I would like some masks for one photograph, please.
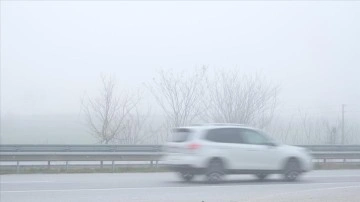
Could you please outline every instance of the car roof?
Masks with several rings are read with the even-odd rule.
[[[249,129],[258,131],[259,129],[246,125],[242,124],[230,123],[210,123],[208,124],[196,124],[189,126],[177,127],[173,129],[176,129],[185,128],[193,130],[205,130],[221,128],[236,128]]]

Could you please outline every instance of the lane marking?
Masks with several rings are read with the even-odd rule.
[[[216,186],[210,185],[212,186],[184,186],[162,187],[128,187],[106,188],[94,188],[72,189],[56,189],[34,190],[16,190],[0,191],[0,193],[24,193],[43,192],[68,192],[89,191],[109,191],[130,190],[136,190],[157,189],[181,189],[208,188],[222,188],[237,187],[240,185],[224,185]],[[333,183],[306,183],[298,184],[294,183],[280,184],[259,184],[259,186],[264,186],[285,185],[306,185],[304,186],[313,185],[322,185],[327,184],[325,185],[338,184],[351,184],[358,183],[360,182],[341,182],[335,183],[331,182]],[[355,185],[360,187],[360,185]]]
[[[307,176],[304,177],[311,178],[332,178],[347,177],[360,177],[360,175],[328,175],[320,176],[322,175],[316,176],[307,175]]]
[[[52,181],[0,181],[0,184],[21,184],[36,183],[48,183]]]
[[[307,192],[317,191],[332,190],[343,189],[356,188],[360,188],[360,185],[357,185],[353,186],[349,186],[335,187],[319,188],[304,190],[288,192],[274,194],[262,197],[251,199],[246,201],[250,202],[260,200],[272,198],[279,196],[295,194]]]

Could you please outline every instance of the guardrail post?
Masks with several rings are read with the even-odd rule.
[[[68,172],[68,161],[66,161],[66,172]]]
[[[103,166],[103,161],[100,161],[100,167],[102,170]]]
[[[112,162],[112,171],[113,173],[115,169],[115,165],[113,160]]]
[[[153,167],[153,161],[150,161],[150,166]]]
[[[158,168],[158,161],[156,161],[156,168]]]
[[[50,164],[51,166],[50,161],[48,161],[47,166],[48,171],[50,168]]]
[[[19,161],[17,161],[16,171],[18,174],[20,169],[19,166],[20,168]]]

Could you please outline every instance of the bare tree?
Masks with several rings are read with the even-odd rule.
[[[151,132],[151,122],[149,121],[151,113],[150,109],[146,114],[141,113],[138,107],[136,107],[132,112],[128,114],[128,116],[124,121],[124,128],[118,136],[116,136],[114,142],[118,144],[141,144],[147,142],[150,138],[154,138],[153,134]]]
[[[284,142],[289,142],[291,138],[292,142],[294,139],[294,137],[289,138],[291,134],[298,131],[295,130],[294,132],[294,115],[291,115],[288,119],[287,117],[285,122],[285,120],[276,120],[272,122],[271,126],[266,129],[268,133],[277,139]]]
[[[113,143],[122,133],[123,135],[126,128],[126,124],[131,113],[136,109],[140,99],[134,95],[129,95],[124,93],[120,95],[117,95],[117,91],[115,79],[111,77],[101,76],[102,86],[99,96],[91,98],[87,95],[82,101],[82,108],[85,114],[86,122],[90,133],[98,139],[100,143],[105,144]]]
[[[338,120],[334,121],[330,121],[329,119],[322,117],[317,117],[313,115],[311,117],[308,113],[304,112],[301,112],[301,110],[299,110],[300,120],[300,125],[299,125],[301,137],[301,143],[310,144],[335,144],[336,142],[337,136],[337,132],[340,127],[340,121]]]
[[[251,76],[240,74],[240,72],[236,70],[229,71],[221,70],[215,74],[214,79],[208,79],[207,84],[208,98],[204,99],[204,103],[207,107],[206,119],[209,121],[235,123],[250,124],[258,127],[263,128],[269,125],[274,115],[274,112],[277,105],[277,100],[278,86],[274,85],[266,80],[263,76],[258,75]]]
[[[165,116],[164,129],[165,127],[167,132],[169,128],[181,126],[190,124],[196,121],[215,122],[227,122],[251,124],[263,128],[270,124],[274,114],[277,103],[277,97],[278,87],[267,81],[259,75],[251,76],[243,75],[236,71],[224,71],[216,72],[215,77],[208,77],[207,67],[193,72],[185,78],[183,74],[176,74],[172,71],[160,71],[159,76],[148,87],[163,111]]]
[[[338,132],[339,131],[341,122],[339,121],[338,120],[336,124],[331,124],[329,120],[323,120],[323,125],[325,129],[326,133],[326,139],[327,139],[326,143],[329,144],[336,144],[337,140]]]
[[[311,120],[310,119],[307,113],[302,114],[300,110],[301,122],[301,124],[304,135],[305,133],[306,143],[311,143],[311,137],[314,133],[313,128],[314,130],[314,122]],[[317,135],[319,135],[318,133]]]
[[[202,103],[201,101],[204,95],[204,85],[203,85],[207,69],[203,68],[194,72],[189,75],[185,75],[184,73],[177,74],[172,71],[165,72],[164,70],[160,71],[158,76],[148,87],[150,91],[163,111],[164,112],[167,128],[176,127],[186,125],[191,123],[201,115],[202,109]]]
[[[360,129],[359,122],[356,122],[354,119],[351,123],[349,120],[346,132],[345,144],[359,144],[360,142],[360,137],[359,132],[360,134]]]

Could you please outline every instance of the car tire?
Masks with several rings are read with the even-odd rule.
[[[206,178],[207,182],[212,183],[218,183],[222,181],[225,174],[224,169],[224,165],[221,159],[212,159],[209,163],[206,173]]]
[[[263,180],[268,176],[267,174],[263,173],[260,173],[256,174],[257,179],[262,181]]]
[[[284,173],[283,173],[285,181],[293,181],[297,180],[300,174],[301,174],[301,170],[300,163],[297,159],[293,158],[290,158],[285,165],[284,169]]]
[[[183,181],[190,182],[195,176],[193,173],[187,172],[180,172],[179,175]]]

